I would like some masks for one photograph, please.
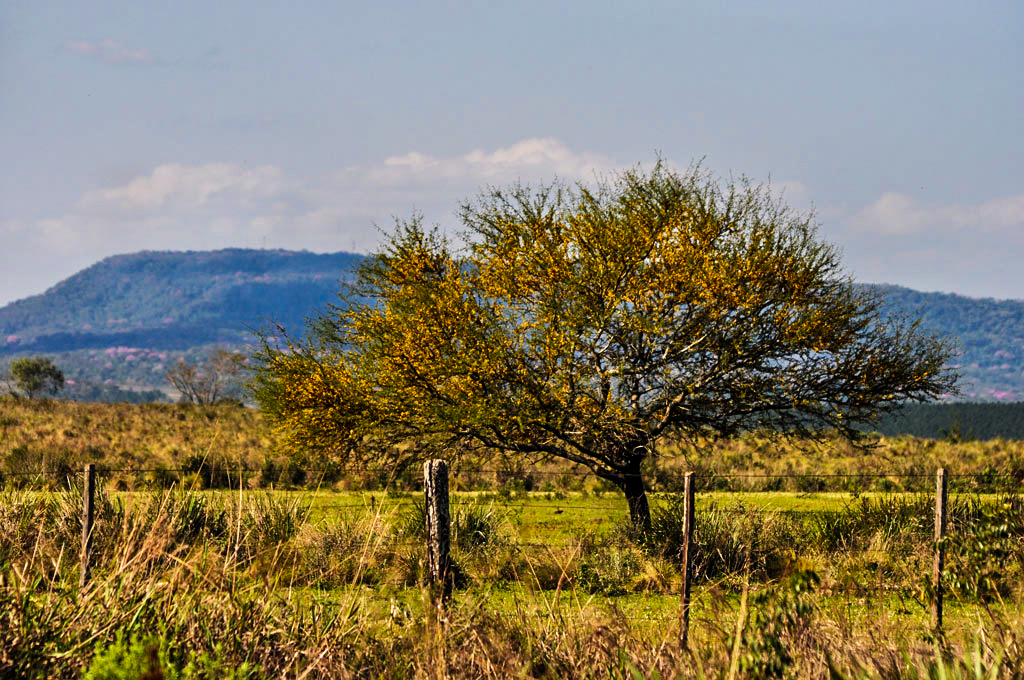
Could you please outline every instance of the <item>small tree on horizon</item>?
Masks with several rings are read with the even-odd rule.
[[[488,451],[535,460],[558,457],[585,466],[623,490],[634,526],[648,529],[651,517],[641,468],[665,437],[721,436],[763,427],[788,436],[819,436],[828,429],[856,439],[859,426],[909,400],[928,400],[953,389],[956,376],[943,368],[952,351],[946,341],[922,331],[913,321],[882,315],[878,299],[855,286],[842,271],[836,249],[818,240],[811,216],[794,214],[765,187],[741,182],[722,184],[698,167],[679,174],[659,163],[649,172],[629,171],[595,187],[558,185],[492,189],[462,208],[463,245],[457,247],[417,218],[399,223],[381,251],[364,262],[356,284],[342,291],[341,302],[318,317],[305,341],[281,348],[265,341],[252,391],[258,402],[292,447],[347,459],[372,457],[400,443],[416,442],[415,454],[452,456],[451,450]]]
[[[178,363],[166,371],[165,375],[169,383],[178,390],[186,401],[201,405],[215,404],[219,400],[238,396],[241,386],[241,375],[246,358],[244,354],[221,348],[215,348],[203,363],[194,363],[179,359]]]
[[[61,369],[55,365],[50,358],[42,356],[24,357],[11,361],[8,371],[14,382],[14,387],[24,393],[27,398],[33,399],[42,394],[55,395],[65,385],[65,378]]]

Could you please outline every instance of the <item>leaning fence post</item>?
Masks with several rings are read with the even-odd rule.
[[[935,550],[933,570],[933,582],[934,592],[931,615],[932,625],[936,631],[941,631],[943,615],[943,594],[941,577],[944,566],[945,550],[945,539],[947,524],[947,508],[948,490],[947,475],[944,467],[937,470],[936,485],[935,522]]]
[[[431,585],[441,584],[443,600],[447,600],[452,591],[452,579],[450,557],[450,517],[448,471],[447,463],[442,460],[429,460],[424,465],[425,512],[429,574]]]
[[[682,578],[680,612],[680,642],[681,648],[686,649],[688,644],[691,586],[692,536],[694,525],[694,501],[693,472],[686,472],[684,479],[684,513],[682,559]]]
[[[94,508],[96,468],[95,464],[85,464],[83,479],[83,509],[81,521],[82,527],[81,555],[80,588],[84,588],[88,582],[90,577],[92,548],[93,544],[93,531],[95,515],[95,506]]]

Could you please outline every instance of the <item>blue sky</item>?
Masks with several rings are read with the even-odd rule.
[[[849,273],[859,280],[1000,298],[1024,298],[1024,5],[1014,2],[832,2],[628,3],[596,2],[438,3],[64,2],[6,0],[0,8],[0,304],[39,292],[104,256],[143,249],[182,250],[233,246],[371,251],[393,219],[420,210],[429,221],[455,227],[453,208],[487,184],[585,180],[661,156],[683,168],[699,157],[713,172],[770,180],[796,209],[815,210],[823,237],[841,247]]]

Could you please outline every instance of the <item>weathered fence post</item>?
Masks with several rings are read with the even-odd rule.
[[[945,539],[947,524],[947,510],[948,490],[947,475],[945,469],[941,468],[937,471],[936,486],[935,519],[935,539],[936,543],[933,570],[933,579],[934,593],[932,605],[931,619],[933,628],[937,631],[941,631],[943,615],[943,593],[941,577],[944,566],[945,550]]]
[[[684,517],[682,555],[682,578],[680,612],[680,644],[682,649],[686,649],[688,645],[691,585],[692,538],[694,526],[694,499],[693,472],[686,472],[684,479]]]
[[[94,505],[95,493],[96,465],[91,463],[85,465],[83,479],[83,509],[81,521],[82,527],[81,555],[80,588],[84,588],[88,582],[90,577],[92,548],[93,548],[93,531],[95,515],[95,509]]]
[[[442,600],[447,600],[452,591],[452,578],[450,558],[450,517],[448,467],[444,460],[429,460],[424,465],[424,482],[427,546],[430,581],[432,585],[441,584]]]

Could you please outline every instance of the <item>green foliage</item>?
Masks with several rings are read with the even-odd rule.
[[[298,496],[288,499],[265,492],[255,492],[246,495],[244,502],[232,507],[231,514],[228,518],[227,547],[229,553],[241,559],[252,559],[264,550],[273,550],[286,543],[296,535],[309,518],[309,506]]]
[[[899,543],[905,546],[919,545],[928,541],[934,530],[934,495],[922,494],[896,494],[878,497],[860,497],[847,504],[840,510],[818,512],[813,515],[810,524],[810,537],[812,542],[824,550],[830,551],[864,549],[872,539],[878,536],[884,539],[899,539]]]
[[[63,388],[65,381],[63,372],[49,358],[41,356],[16,359],[11,362],[8,369],[11,377],[14,381],[15,387],[30,399],[45,394],[53,395]]]
[[[164,493],[160,503],[152,503],[149,507],[149,523],[155,522],[158,516],[162,515],[168,518],[173,540],[177,543],[187,545],[208,540],[218,541],[224,538],[228,531],[228,514],[223,508],[215,507],[208,495],[179,490]]]
[[[749,622],[741,629],[738,644],[736,636],[730,637],[730,644],[739,654],[733,661],[747,679],[756,680],[780,679],[785,677],[796,661],[793,651],[800,647],[799,637],[806,633],[812,621],[815,610],[811,595],[820,583],[820,578],[814,570],[804,566],[797,566],[781,583],[762,589],[749,598]]]
[[[964,599],[988,602],[997,601],[1009,595],[1012,583],[1024,574],[1024,496],[1003,496],[998,502],[973,502],[969,516],[960,518],[954,532],[947,536],[947,567],[942,580],[954,594]]]
[[[154,636],[126,635],[123,630],[118,632],[114,642],[98,648],[83,676],[83,680],[211,680],[215,679],[232,680],[258,680],[265,677],[258,669],[247,662],[237,665],[220,659],[218,653],[188,651],[187,660],[180,668],[168,658],[172,656],[167,639]]]
[[[161,657],[161,651],[158,638],[141,638],[133,636],[127,640],[123,631],[119,631],[114,642],[98,648],[91,663],[83,675],[83,680],[158,680],[166,677],[164,672],[165,664]]]
[[[642,552],[635,546],[623,541],[609,540],[596,540],[591,537],[585,537],[581,543],[581,552],[575,576],[576,584],[588,592],[614,596],[632,592],[644,571],[645,561]]]
[[[738,506],[727,507],[713,501],[703,502],[696,507],[691,560],[691,571],[694,579],[701,580],[750,572],[767,579],[777,577],[785,569],[789,558],[801,543],[799,524],[782,512],[753,510]],[[684,499],[680,496],[670,496],[660,500],[653,511],[651,529],[644,534],[632,535],[648,552],[677,563],[681,562],[684,537]]]
[[[389,557],[387,553],[391,547],[391,528],[384,523],[378,515],[370,516],[344,516],[320,530],[304,532],[298,536],[303,563],[321,586],[332,587],[364,581],[373,583],[378,577],[381,565],[386,563]]]
[[[997,438],[1016,440],[1024,440],[1024,400],[1008,403],[989,402],[985,403],[961,403],[909,404],[871,424],[870,429],[887,436],[908,435],[938,439],[946,439],[955,444],[965,440],[989,440]]]
[[[476,552],[503,543],[502,531],[509,521],[507,511],[503,511],[494,503],[485,504],[477,502],[455,504],[451,524],[453,548],[466,553]]]

